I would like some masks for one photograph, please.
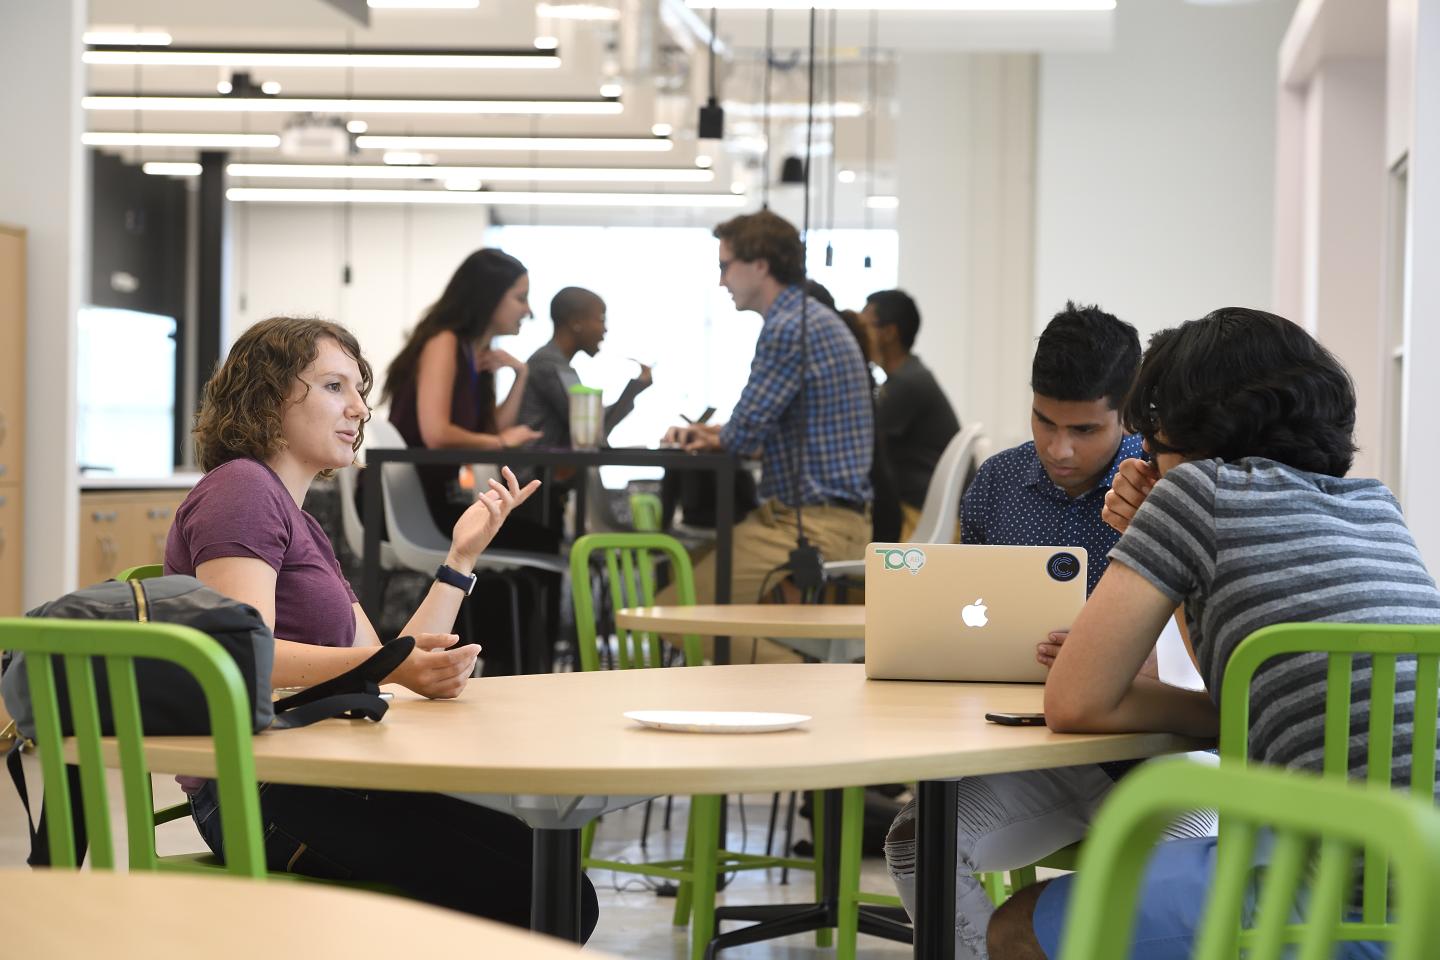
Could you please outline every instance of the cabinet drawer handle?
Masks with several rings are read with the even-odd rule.
[[[117,513],[114,511],[97,511],[92,514],[92,519],[96,522],[102,522],[113,521],[117,519]]]
[[[0,496],[0,508],[5,507],[8,501],[5,496]]]
[[[149,519],[164,519],[169,517],[169,511],[164,508],[152,508],[147,511],[147,515]]]
[[[2,413],[0,413],[0,444],[4,444],[8,436],[8,418]]]
[[[8,468],[6,464],[0,464],[0,476],[4,476],[7,472]]]

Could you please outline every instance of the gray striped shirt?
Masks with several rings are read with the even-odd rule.
[[[1145,578],[1174,602],[1184,602],[1190,636],[1206,687],[1218,704],[1222,676],[1231,653],[1244,638],[1264,626],[1286,622],[1440,624],[1440,593],[1424,565],[1393,494],[1377,480],[1340,478],[1304,472],[1264,458],[1247,458],[1236,462],[1196,461],[1174,468],[1157,484],[1110,555]],[[1322,768],[1326,657],[1308,654],[1274,659],[1258,670],[1252,687],[1250,755],[1261,762],[1318,771]],[[1414,676],[1414,659],[1402,658],[1398,663],[1393,781],[1398,785],[1409,784]],[[1370,670],[1368,657],[1356,657],[1353,674],[1351,776],[1364,777]]]

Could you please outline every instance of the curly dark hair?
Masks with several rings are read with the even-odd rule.
[[[471,253],[454,272],[439,300],[432,305],[409,335],[405,345],[388,368],[381,398],[382,403],[403,391],[415,378],[420,355],[426,343],[441,331],[454,332],[462,343],[478,339],[490,324],[496,309],[506,294],[528,271],[518,259],[496,248],[482,248]],[[480,376],[481,395],[487,395],[493,409],[495,392],[493,372],[485,371]]]
[[[1145,435],[1152,451],[1233,461],[1246,457],[1263,457],[1305,471],[1342,478],[1353,461],[1356,400],[1352,379],[1338,359],[1299,326],[1273,313],[1230,306],[1154,335],[1144,355],[1142,366],[1122,411],[1127,428]]]
[[[1140,362],[1141,352],[1139,337],[1134,327],[1093,305],[1082,306],[1068,300],[1065,309],[1054,316],[1039,338],[1032,366],[1031,388],[1035,394],[1066,402],[1086,402],[1105,399],[1112,409],[1118,409],[1129,391]]]
[[[712,235],[726,242],[737,259],[747,262],[765,259],[773,279],[784,285],[799,284],[805,280],[804,249],[798,230],[787,220],[768,210],[762,210],[755,213],[737,216],[716,226]]]
[[[361,378],[358,390],[366,401],[373,384],[372,371],[352,333],[339,324],[315,318],[279,316],[262,320],[243,332],[204,387],[193,430],[197,462],[205,472],[237,458],[267,459],[285,444],[281,431],[283,407],[302,371],[316,359],[320,339],[331,338],[357,363]],[[359,426],[353,448],[358,451],[363,441],[363,423]]]

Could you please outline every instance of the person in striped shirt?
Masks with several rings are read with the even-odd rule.
[[[1104,517],[1124,534],[1111,553],[1109,567],[1056,655],[1045,691],[1047,725],[1059,732],[1163,731],[1198,737],[1217,736],[1219,685],[1228,659],[1241,640],[1263,626],[1285,622],[1440,624],[1440,598],[1393,496],[1378,480],[1346,477],[1352,464],[1356,398],[1350,377],[1336,358],[1298,326],[1271,313],[1228,307],[1153,337],[1123,411],[1128,427],[1142,433],[1155,464],[1127,460],[1107,496]],[[1326,671],[1317,654],[1278,658],[1257,675],[1252,690],[1251,758],[1301,770],[1320,770]],[[1147,871],[1132,957],[1159,960],[1188,957],[1213,866],[1214,840],[1203,838],[1162,843]],[[1068,876],[1022,891],[996,912],[988,931],[991,960],[1042,960],[1056,955],[1072,878]],[[1207,689],[1193,693],[1136,676],[1158,627],[1183,602],[1190,642]],[[1408,786],[1412,723],[1396,716],[1393,781]],[[1414,661],[1397,667],[1397,699],[1414,694]],[[1341,955],[1348,959],[1383,955],[1378,944],[1349,944]],[[1356,671],[1357,709],[1368,705],[1368,670]],[[1355,718],[1353,730],[1367,730],[1367,719]]]

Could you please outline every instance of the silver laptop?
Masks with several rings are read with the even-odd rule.
[[[870,679],[1012,682],[1043,682],[1048,671],[1035,660],[1036,646],[1053,630],[1068,629],[1086,600],[1087,551],[1077,547],[870,543],[866,555],[865,666]]]

